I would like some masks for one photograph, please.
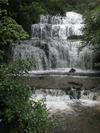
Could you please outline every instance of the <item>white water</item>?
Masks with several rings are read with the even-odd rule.
[[[32,99],[37,100],[35,101],[40,101],[46,104],[46,106],[49,110],[51,116],[52,115],[57,112],[60,111],[61,113],[66,112],[66,114],[70,114],[75,113],[74,107],[73,106],[77,105],[90,107],[92,106],[96,106],[96,105],[100,106],[100,91],[93,90],[91,91],[84,88],[81,88],[79,91],[78,88],[74,89],[76,88],[71,88],[70,90],[66,92],[65,90],[55,89],[36,89],[33,93]]]
[[[74,67],[75,68],[79,68],[85,70],[91,70],[92,68],[92,50],[88,48],[84,48],[79,54],[78,52],[78,48],[81,44],[81,41],[79,40],[68,40],[66,39],[70,36],[77,35],[82,35],[82,29],[84,26],[84,22],[82,18],[82,15],[74,12],[67,12],[65,17],[59,16],[55,16],[45,15],[47,16],[42,15],[40,16],[40,20],[38,24],[33,24],[31,27],[31,40],[27,41],[22,41],[18,42],[16,46],[13,51],[13,59],[18,58],[31,58],[35,59],[36,66],[36,70],[46,70],[57,69],[70,68]]]
[[[70,68],[60,68],[56,69],[44,70],[34,70],[28,72],[31,74],[65,74],[70,73],[68,72],[72,69]],[[87,73],[89,74],[90,73],[92,73],[92,74],[97,72],[97,73],[100,71],[88,70],[84,70],[76,68],[75,67],[76,73],[84,73],[82,74]]]
[[[52,120],[57,120],[58,122],[57,126],[52,128],[50,132],[51,133],[99,133],[100,131],[100,90],[92,89],[91,91],[87,89],[83,88],[72,88],[66,91],[67,90],[53,89],[40,89],[34,88],[33,91],[33,96],[30,98],[33,100],[39,101],[43,102],[46,106],[48,110],[49,116]]]
[[[87,47],[83,49],[79,54],[78,52],[78,48],[81,44],[81,40],[67,40],[68,37],[74,35],[82,35],[82,30],[81,30],[84,26],[83,22],[82,15],[74,12],[68,12],[65,17],[59,16],[42,15],[41,14],[39,23],[37,24],[32,25],[31,29],[32,33],[31,36],[31,40],[25,41],[19,41],[16,46],[13,50],[12,57],[13,55],[13,59],[20,58],[31,58],[35,59],[36,63],[36,70],[31,71],[30,74],[31,76],[31,73],[36,74],[40,74],[57,73],[55,74],[69,72],[70,68],[75,68],[77,73],[78,72],[87,73],[87,72],[91,73],[92,67],[92,50]],[[95,91],[93,90],[89,91],[84,88],[79,88],[82,89],[77,91],[78,88],[74,89],[75,88],[70,88],[72,89],[68,91],[53,89],[47,90],[49,89],[35,89],[33,92],[33,96],[30,98],[37,101],[39,100],[44,103],[49,110],[50,116],[50,117],[55,118],[57,115],[57,119],[59,119],[60,123],[58,129],[51,133],[99,133],[100,130],[98,128],[100,124],[96,123],[98,121],[94,121],[93,126],[89,125],[89,129],[88,127],[88,123],[92,123],[91,122],[91,116],[95,114],[90,112],[94,107],[99,109],[99,113],[100,111],[100,94],[99,90]],[[82,120],[87,122],[84,128],[83,123],[80,127],[80,123],[82,123]],[[90,109],[87,117],[88,108]],[[95,129],[94,125],[98,127]],[[85,113],[84,109],[85,107],[86,111]],[[70,117],[68,116],[73,115]],[[93,130],[89,130],[92,129],[93,127]],[[82,114],[81,116],[79,115]],[[75,117],[78,116],[80,117]],[[86,120],[84,119],[87,118]]]
[[[66,40],[68,36],[75,35],[82,35],[82,31],[81,30],[84,25],[83,22],[82,15],[74,12],[68,12],[65,17],[59,16],[55,16],[45,15],[47,16],[41,15],[40,18],[40,22],[38,24],[34,24],[31,26],[32,32],[32,37],[30,38],[35,39],[45,39],[49,38],[56,39],[64,39]]]
[[[62,17],[63,16],[40,15],[40,19],[38,24],[33,24],[31,27],[31,40],[25,41],[20,41],[16,46],[13,51],[13,58],[15,59],[16,57],[23,58],[35,58],[36,64],[36,70],[31,71],[30,73],[36,74],[40,74],[57,73],[55,74],[69,72],[70,68],[74,67],[77,71],[75,72],[90,73],[94,71],[91,71],[92,67],[92,50],[86,47],[84,50],[79,53],[78,52],[78,48],[81,44],[81,40],[67,40],[67,37],[74,35],[82,35],[82,29],[84,26],[84,22],[82,18],[82,15],[74,12],[68,12],[67,11],[66,16]],[[74,98],[74,100],[70,99],[68,93],[67,95],[63,92],[65,94],[58,96],[53,96],[45,94],[46,96],[46,104],[48,108],[54,107],[52,108],[58,108],[63,109],[67,108],[71,111],[71,104],[76,102],[78,98]],[[82,103],[87,105],[91,100],[94,104],[96,102],[88,96],[86,96],[82,95],[79,101],[82,105]],[[41,93],[45,92],[44,91],[38,94],[36,90],[37,95],[36,99],[37,99],[45,96]],[[54,92],[58,94],[57,90]],[[61,108],[59,107],[63,105]]]

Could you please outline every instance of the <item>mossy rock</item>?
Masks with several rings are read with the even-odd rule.
[[[69,36],[68,35],[67,40],[82,40],[83,39],[83,35],[71,35],[73,36]]]

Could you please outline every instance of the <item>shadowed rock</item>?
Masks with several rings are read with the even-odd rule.
[[[73,68],[71,68],[69,72],[69,73],[73,73],[77,71]]]

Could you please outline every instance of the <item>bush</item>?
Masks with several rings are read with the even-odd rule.
[[[45,133],[50,127],[50,122],[48,118],[48,113],[46,108],[42,103],[31,100],[30,98],[32,94],[31,89],[29,86],[22,84],[18,84],[14,79],[16,78],[11,78],[10,76],[15,68],[16,71],[14,72],[17,72],[17,68],[15,67],[19,64],[13,63],[17,65],[16,66],[11,64],[10,65],[6,65],[4,64],[0,65],[0,129],[2,133]],[[19,68],[18,71],[20,72]],[[24,61],[23,64],[24,66]],[[21,66],[20,67],[21,69]],[[26,72],[26,69],[25,70]]]

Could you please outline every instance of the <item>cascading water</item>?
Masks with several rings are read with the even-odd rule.
[[[92,50],[88,49],[90,48],[85,48],[84,50],[79,53],[78,52],[78,48],[81,44],[81,41],[79,40],[68,40],[67,38],[70,36],[78,35],[82,35],[82,29],[84,26],[83,22],[82,15],[74,12],[67,12],[65,17],[59,16],[55,16],[45,15],[47,16],[41,15],[40,18],[40,22],[37,24],[33,24],[31,27],[31,40],[27,41],[21,41],[17,43],[21,45],[16,45],[16,47],[14,49],[13,55],[13,59],[18,58],[34,58],[36,63],[36,70],[46,70],[64,68],[72,68],[72,67],[76,68],[87,69],[91,70],[92,68]]]
[[[48,108],[50,112],[58,111],[57,109],[65,111],[67,107],[71,112],[73,110],[74,111],[73,107],[71,106],[76,103],[77,105],[77,102],[85,106],[88,106],[95,105],[95,103],[100,105],[100,90],[92,89],[91,91],[88,89],[83,88],[79,88],[75,89],[77,88],[65,89],[42,89],[34,88],[33,90],[33,94],[32,99],[36,100],[40,100],[41,102],[46,103],[47,107]],[[68,112],[68,109],[66,113],[72,113],[70,112]]]
[[[73,39],[75,40],[68,39],[69,37],[82,35],[82,29],[84,26],[84,22],[81,15],[77,13],[73,12],[68,12],[65,17],[59,16],[42,15],[40,16],[40,20],[38,24],[33,24],[31,27],[31,39],[26,41],[18,41],[15,47],[12,51],[13,61],[17,58],[31,58],[35,59],[36,65],[36,70],[47,70],[42,72],[44,73],[42,74],[50,74],[51,70],[53,73],[63,69],[72,68],[79,68],[83,70],[92,69],[92,50],[87,47],[83,49],[79,54],[78,52],[78,48],[81,44],[81,40]],[[37,88],[33,89],[33,95],[31,98],[35,100],[39,100],[44,103],[45,103],[48,109],[50,114],[50,118],[59,120],[58,121],[58,125],[57,127],[52,129],[53,130],[49,133],[99,133],[100,129],[100,92],[98,87],[98,89],[94,88],[90,91],[90,90],[83,87],[78,86],[78,88],[74,88],[70,84],[70,88],[62,89],[39,89]],[[41,72],[39,72],[35,71],[35,74],[41,74]],[[72,79],[72,83],[74,83],[73,81]]]
[[[40,89],[34,88],[33,91],[33,95],[31,98],[38,101],[38,100],[44,103],[49,110],[49,117],[53,119],[51,120],[57,120],[58,122],[57,126],[56,127],[52,129],[50,133],[99,133],[100,129],[100,90],[93,89],[90,91],[89,89],[81,88],[72,88],[68,90],[69,89]]]

